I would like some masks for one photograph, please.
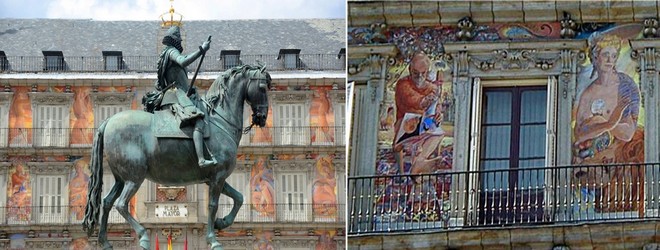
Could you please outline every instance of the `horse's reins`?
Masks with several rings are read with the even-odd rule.
[[[200,98],[209,108],[212,112],[214,112],[228,124],[233,124],[230,122],[216,110],[216,107],[213,107],[206,99]],[[246,86],[247,89],[246,92],[249,91],[250,83],[251,85],[252,80],[268,80],[265,78],[255,78],[251,76],[250,77]],[[252,128],[255,124],[252,118],[252,120],[249,126],[242,130],[242,134],[247,134]],[[218,124],[212,120],[209,119],[208,122],[219,128],[224,130],[225,128]],[[257,105],[256,108],[257,108],[261,107],[266,105]],[[225,132],[230,133],[230,132],[225,130]]]

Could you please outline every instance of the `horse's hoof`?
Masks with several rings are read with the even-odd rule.
[[[223,250],[223,249],[220,243],[216,242],[215,242],[211,244],[211,250]]]
[[[103,250],[111,250],[114,248],[109,244],[105,245],[104,244]]]

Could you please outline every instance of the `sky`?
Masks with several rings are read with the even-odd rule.
[[[173,0],[175,11],[183,15],[184,20],[225,20],[248,19],[299,19],[322,18],[346,18],[346,0]],[[40,18],[114,20],[158,20],[159,16],[169,10],[171,4],[170,0],[0,0],[0,18]]]

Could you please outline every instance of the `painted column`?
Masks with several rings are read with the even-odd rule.
[[[659,41],[631,41],[632,50],[631,57],[639,61],[640,81],[640,90],[645,111],[645,136],[644,140],[645,162],[650,163],[657,163],[660,159],[658,152],[660,141],[655,133],[651,133],[651,131],[658,131],[659,117],[656,109],[660,103],[658,89],[657,85],[659,80],[656,68],[658,53],[656,48],[660,46]],[[660,170],[657,165],[648,165],[645,170],[644,188],[645,192],[644,202],[646,213],[650,215],[656,213],[660,207],[660,203],[657,196],[660,195],[660,187],[658,184],[660,176]]]
[[[349,48],[349,54],[356,59],[349,59],[349,81],[355,83],[354,88],[355,92],[352,116],[351,133],[350,137],[349,176],[372,176],[376,174],[377,141],[377,132],[379,124],[379,111],[383,98],[387,68],[387,60],[389,56],[394,54],[394,46],[372,46],[368,47]],[[348,194],[347,201],[349,206],[348,210],[349,232],[359,232],[369,229],[370,223],[373,222],[371,218],[373,211],[369,208],[372,203],[372,193],[374,186],[371,179],[355,179],[348,182]]]
[[[571,165],[572,150],[572,129],[571,127],[572,117],[571,117],[577,83],[577,59],[584,60],[585,54],[576,50],[564,49],[560,51],[561,73],[558,80],[558,86],[557,125],[557,148],[556,153],[558,166],[564,166]],[[571,171],[567,169],[562,169],[554,173],[555,179],[555,200],[557,204],[556,220],[562,221],[570,219],[572,214],[571,208],[563,205],[569,204],[572,196],[570,180]]]

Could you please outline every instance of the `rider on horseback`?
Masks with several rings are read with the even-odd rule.
[[[177,110],[177,115],[180,117],[182,126],[189,123],[194,123],[195,127],[193,134],[193,140],[196,153],[199,160],[198,163],[200,167],[205,167],[213,165],[217,163],[215,159],[207,160],[204,158],[203,147],[203,132],[205,124],[203,120],[204,112],[197,107],[191,100],[187,93],[191,86],[189,86],[187,73],[185,67],[192,63],[210,48],[210,41],[206,41],[200,46],[198,51],[192,53],[187,55],[182,55],[183,48],[181,44],[182,40],[178,26],[172,26],[168,31],[162,42],[166,46],[160,55],[158,63],[158,79],[156,88],[159,90],[165,90],[172,87],[175,90],[177,99],[182,108]],[[197,93],[195,92],[191,95],[197,97]]]

